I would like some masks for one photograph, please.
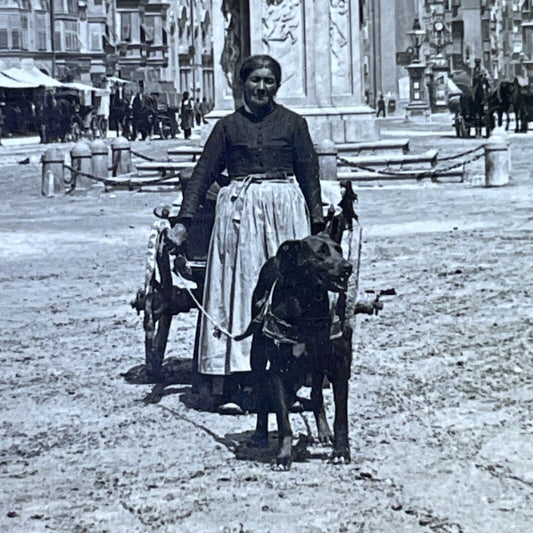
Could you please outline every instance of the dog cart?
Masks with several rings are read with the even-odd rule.
[[[143,314],[143,323],[145,338],[145,371],[146,381],[152,383],[168,383],[169,371],[164,364],[168,338],[173,317],[201,307],[208,247],[215,216],[216,195],[221,184],[215,183],[208,192],[206,201],[189,227],[188,237],[181,247],[176,247],[167,236],[169,231],[177,221],[178,206],[159,207],[153,210],[158,220],[152,226],[148,244],[144,284],[131,304],[136,311]],[[354,231],[349,233],[355,238],[343,248],[350,249],[348,260],[352,262],[354,275],[351,279],[349,290],[353,297],[353,303],[350,316],[353,316],[357,287],[358,267],[361,234],[358,226],[354,226]],[[338,232],[339,217],[335,217],[334,207],[339,205],[341,187],[338,182],[328,182],[335,191],[332,195],[323,186],[323,195],[327,217]],[[212,395],[224,392],[212,384],[207,385],[197,371],[197,337],[192,364],[193,392]],[[376,309],[371,306],[370,311],[360,311],[372,314]],[[186,188],[187,182],[182,177],[182,187]],[[355,197],[350,185],[350,193]],[[349,202],[351,206],[353,214],[353,203]]]

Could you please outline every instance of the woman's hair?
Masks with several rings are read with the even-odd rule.
[[[244,84],[249,75],[255,70],[262,68],[267,68],[271,70],[275,78],[278,85],[281,83],[282,72],[281,71],[281,67],[279,63],[269,55],[253,55],[249,57],[242,63],[239,74],[240,81]]]
[[[184,100],[189,98],[189,93],[188,91],[184,91],[182,97]]]

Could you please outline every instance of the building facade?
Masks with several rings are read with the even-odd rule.
[[[23,64],[31,63],[44,72],[62,81],[79,80],[99,86],[107,76],[115,76],[133,82],[144,80],[148,92],[180,93],[187,90],[210,100],[214,98],[213,61],[212,0],[52,0],[3,0],[0,5],[0,64],[2,68],[19,67]]]

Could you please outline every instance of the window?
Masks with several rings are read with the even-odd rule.
[[[47,43],[46,20],[46,15],[40,14],[36,16],[36,23],[37,39],[36,43],[38,51],[43,51],[47,50]]]
[[[12,32],[12,49],[21,49],[21,33],[19,29],[13,29]]]
[[[79,41],[78,36],[78,23],[75,21],[64,21],[65,46],[65,51],[79,51],[80,49]]]
[[[121,13],[121,41],[131,41],[131,35],[132,17],[131,13]]]
[[[67,8],[68,14],[74,15],[78,15],[79,13],[78,0],[67,0]]]
[[[490,39],[490,29],[489,20],[484,19],[486,20],[482,20],[482,24],[481,28],[482,32],[482,38],[485,42],[486,41]]]
[[[28,20],[27,15],[21,15],[22,40],[22,41],[21,45],[22,49],[27,50],[28,48]]]
[[[101,51],[103,48],[102,37],[103,33],[100,28],[98,24],[90,24],[90,51]]]
[[[55,14],[60,13],[64,13],[65,11],[63,5],[63,0],[53,0],[53,5]]]

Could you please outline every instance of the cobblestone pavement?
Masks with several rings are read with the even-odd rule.
[[[532,229],[531,135],[511,136],[513,176],[509,187],[481,188],[482,159],[474,164],[465,183],[410,182],[359,187],[359,212],[364,235],[360,290],[395,288],[398,296],[387,298],[378,317],[358,318],[350,399],[352,465],[334,467],[323,460],[329,450],[313,446],[309,460],[295,463],[290,472],[272,472],[268,466],[272,454],[253,454],[242,445],[255,424],[253,416],[223,416],[194,408],[188,384],[170,386],[159,403],[146,405],[141,400],[151,389],[150,385],[129,385],[120,374],[143,361],[143,325],[128,304],[143,281],[145,248],[154,206],[171,201],[176,193],[115,191],[106,193],[96,186],[90,193],[50,198],[40,197],[40,145],[5,146],[2,151],[0,186],[5,199],[0,214],[0,290],[3,306],[0,335],[4,365],[0,385],[0,530],[17,532],[48,531],[103,532],[367,532],[460,533],[529,532],[533,521],[532,373],[533,311],[531,300]],[[437,148],[442,157],[477,147],[483,140],[457,140],[444,122],[412,123],[381,121],[386,138],[412,131],[411,152]],[[173,321],[168,357],[185,358],[191,355],[196,317],[191,313]],[[155,141],[134,144],[136,151],[161,159],[174,141]],[[307,433],[303,417],[294,414],[295,431]],[[332,394],[326,389],[327,414],[332,415]]]

